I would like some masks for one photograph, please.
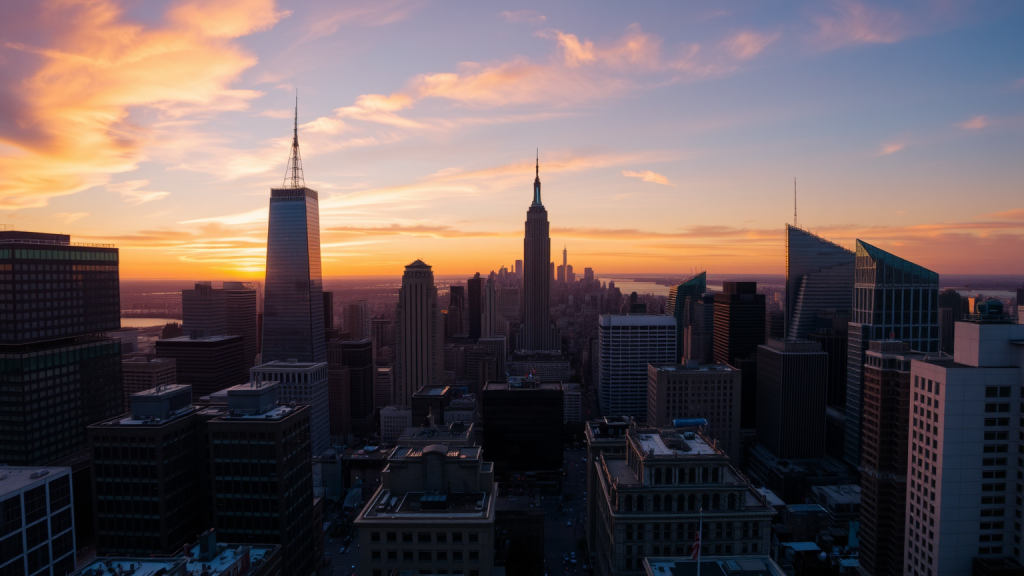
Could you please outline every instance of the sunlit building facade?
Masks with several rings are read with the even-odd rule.
[[[827,309],[850,310],[854,279],[854,252],[795,226],[787,225],[786,266],[786,337],[805,339],[808,333],[816,330],[818,312]]]

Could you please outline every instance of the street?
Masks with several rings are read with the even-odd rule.
[[[563,511],[558,513],[559,496],[544,497],[544,507],[546,515],[545,528],[545,568],[548,576],[566,575],[571,576],[582,576],[589,573],[582,570],[583,565],[588,564],[586,552],[578,547],[579,541],[585,537],[585,502],[583,493],[586,487],[585,465],[583,459],[586,453],[583,449],[564,451],[564,466],[563,493],[571,495],[573,500],[562,502]],[[576,555],[576,566],[563,559],[574,551]]]
[[[324,542],[324,559],[331,562],[320,572],[324,576],[351,576],[356,572],[355,568],[358,564],[358,536],[353,532],[352,540],[348,544],[344,542],[347,538],[333,538],[326,536]],[[345,552],[341,553],[341,548],[345,548]]]

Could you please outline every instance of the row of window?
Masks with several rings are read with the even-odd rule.
[[[401,562],[411,562],[415,561],[422,562],[461,562],[466,558],[471,562],[475,562],[479,561],[479,550],[469,550],[466,555],[460,550],[438,550],[434,551],[428,550],[420,550],[415,552],[410,550],[402,550]],[[371,549],[371,560],[375,562],[381,562],[386,554],[387,561],[392,562],[399,560],[399,552],[396,550],[389,550],[383,551],[379,549]]]
[[[417,543],[462,543],[464,540],[464,533],[459,531],[453,532],[419,532],[415,534]],[[372,531],[370,534],[370,542],[381,542],[383,537],[389,543],[398,542],[399,532],[386,532]],[[470,532],[465,535],[465,541],[471,543],[475,543],[479,542],[479,532]],[[401,541],[404,543],[410,543],[414,542],[414,532],[401,532]]]

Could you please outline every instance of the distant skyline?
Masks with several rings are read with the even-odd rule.
[[[823,2],[680,4],[451,4],[418,0],[280,2],[248,0],[146,2],[53,0],[5,5],[0,14],[0,224],[13,229],[69,233],[76,242],[114,243],[120,248],[122,278],[263,279],[270,188],[282,184],[288,157],[295,90],[299,99],[299,134],[306,184],[320,193],[323,277],[370,275],[400,277],[405,265],[422,258],[439,277],[491,271],[522,258],[524,215],[533,195],[534,151],[537,147],[553,246],[566,245],[573,268],[625,274],[769,274],[785,273],[785,224],[793,222],[793,177],[797,178],[800,226],[853,250],[857,238],[942,274],[1024,274],[1024,71],[1018,55],[1024,53],[1024,5],[1019,3]]]

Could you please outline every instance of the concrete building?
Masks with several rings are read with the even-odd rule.
[[[574,423],[582,421],[582,396],[580,383],[563,383],[563,423]]]
[[[1020,415],[1021,391],[1024,379],[1024,324],[1015,324],[1016,318],[1002,313],[1002,305],[996,300],[978,305],[978,313],[966,315],[966,321],[955,323],[955,357],[932,357],[911,362],[912,385],[910,443],[908,471],[904,573],[909,576],[955,576],[972,574],[972,559],[1021,558],[1019,517],[1024,511],[1018,494],[1024,467],[1017,456],[1022,450]]]
[[[568,381],[572,376],[573,370],[568,356],[558,351],[526,351],[518,350],[511,355],[507,364],[507,371],[510,377],[524,377],[531,376],[535,379],[547,381]]]
[[[698,516],[702,513],[703,523],[702,545],[704,555],[763,555],[769,550],[770,522],[776,511],[739,471],[730,465],[726,454],[697,432],[666,429],[632,427],[626,435],[626,454],[622,456],[603,453],[598,457],[596,485],[589,497],[597,499],[597,524],[589,548],[594,551],[596,573],[603,576],[644,574],[643,560],[647,557],[688,554],[698,526]]]
[[[310,420],[311,447],[314,455],[318,455],[330,447],[330,425],[328,379],[328,364],[324,362],[313,363],[272,361],[249,369],[251,382],[279,382],[278,394],[280,402],[285,403],[292,402],[309,406]]]
[[[353,523],[359,531],[359,554],[358,575],[363,576],[386,576],[396,573],[442,573],[490,576],[493,567],[496,485],[492,463],[483,461],[481,447],[454,447],[438,443],[421,448],[398,447],[391,454],[382,475],[381,485]]]
[[[674,419],[707,419],[708,427],[706,434],[719,442],[735,465],[741,460],[740,410],[741,406],[741,372],[731,366],[720,364],[700,364],[695,361],[687,361],[686,364],[648,365],[648,425],[659,427],[672,426]]]
[[[242,545],[217,542],[215,532],[211,530],[203,534],[194,545],[184,547],[184,553],[173,557],[157,558],[145,556],[114,556],[93,560],[70,576],[104,576],[121,565],[123,571],[137,575],[188,576],[205,573],[211,576],[278,576],[282,573],[280,545],[260,544]]]
[[[764,294],[757,294],[756,282],[740,282],[724,281],[723,292],[714,294],[713,359],[715,363],[736,365],[737,361],[757,353],[757,347],[765,342],[766,301]]]
[[[393,402],[398,405],[411,406],[411,396],[423,386],[440,384],[444,358],[443,353],[444,329],[431,267],[421,261],[417,260],[405,268],[396,313],[396,329],[395,394]]]
[[[818,344],[805,340],[769,340],[768,344],[759,346],[757,365],[758,374],[757,409],[757,441],[778,457],[784,459],[824,458],[827,357]]]
[[[447,408],[444,415],[444,423],[449,424],[454,422],[473,423],[477,422],[478,418],[478,406],[477,395],[471,394],[466,394],[461,397],[452,399]]]
[[[393,403],[394,374],[392,366],[378,366],[376,369],[376,378],[374,391],[375,403],[375,409],[378,410]]]
[[[381,441],[388,444],[393,444],[404,432],[408,428],[412,426],[412,412],[411,408],[404,406],[392,405],[381,408],[380,415],[380,433]]]
[[[194,397],[203,397],[248,380],[248,370],[244,361],[244,340],[242,336],[232,335],[222,335],[198,337],[185,336],[157,340],[155,346],[156,357],[174,359],[177,383],[191,385]]]
[[[629,417],[619,416],[606,416],[601,419],[587,421],[585,426],[586,448],[587,452],[586,471],[586,490],[588,494],[595,494],[597,480],[599,457],[603,454],[624,455],[626,450],[626,436],[632,421]],[[595,534],[598,516],[598,499],[589,497],[586,501],[586,536],[588,545],[595,542]]]
[[[197,338],[224,335],[243,336],[243,367],[248,368],[255,364],[257,349],[257,291],[253,285],[240,282],[224,282],[222,288],[213,288],[213,283],[208,281],[196,282],[193,289],[182,289],[182,327],[184,335]]]
[[[0,551],[0,573],[13,575],[66,574],[74,570],[77,549],[74,530],[73,493],[71,469],[64,467],[18,467],[0,466]]]
[[[341,362],[349,368],[350,388],[350,414],[353,433],[362,436],[367,436],[375,432],[375,388],[377,372],[372,355],[372,341],[368,338],[357,340],[348,340],[340,343],[340,350]]]
[[[425,448],[433,444],[444,444],[451,448],[476,445],[476,437],[473,423],[465,424],[461,422],[456,422],[450,424],[425,427],[412,427],[406,428],[396,442],[398,446]]]
[[[640,315],[599,315],[598,320],[599,341],[598,384],[598,397],[603,413],[632,416],[639,421],[647,421],[647,364],[676,364],[676,320],[670,316]]]
[[[122,381],[125,407],[130,406],[130,398],[132,394],[160,386],[176,384],[176,364],[174,358],[160,358],[149,360],[145,358],[122,358]]]
[[[488,382],[481,394],[481,423],[483,428],[482,445],[493,460],[497,473],[502,476],[512,472],[557,471],[563,467],[562,450],[563,414],[563,390],[561,382],[541,382],[518,378],[512,378],[504,382]]]
[[[754,556],[718,556],[711,558],[702,557],[700,564],[700,575],[705,576],[788,576],[786,572],[768,555]],[[667,556],[644,558],[643,565],[646,576],[679,576],[697,573],[696,560],[686,554],[676,556]]]
[[[353,432],[351,377],[351,370],[344,362],[342,351],[342,341],[332,338],[327,341],[328,389],[330,432],[335,444],[345,444],[344,439]]]

